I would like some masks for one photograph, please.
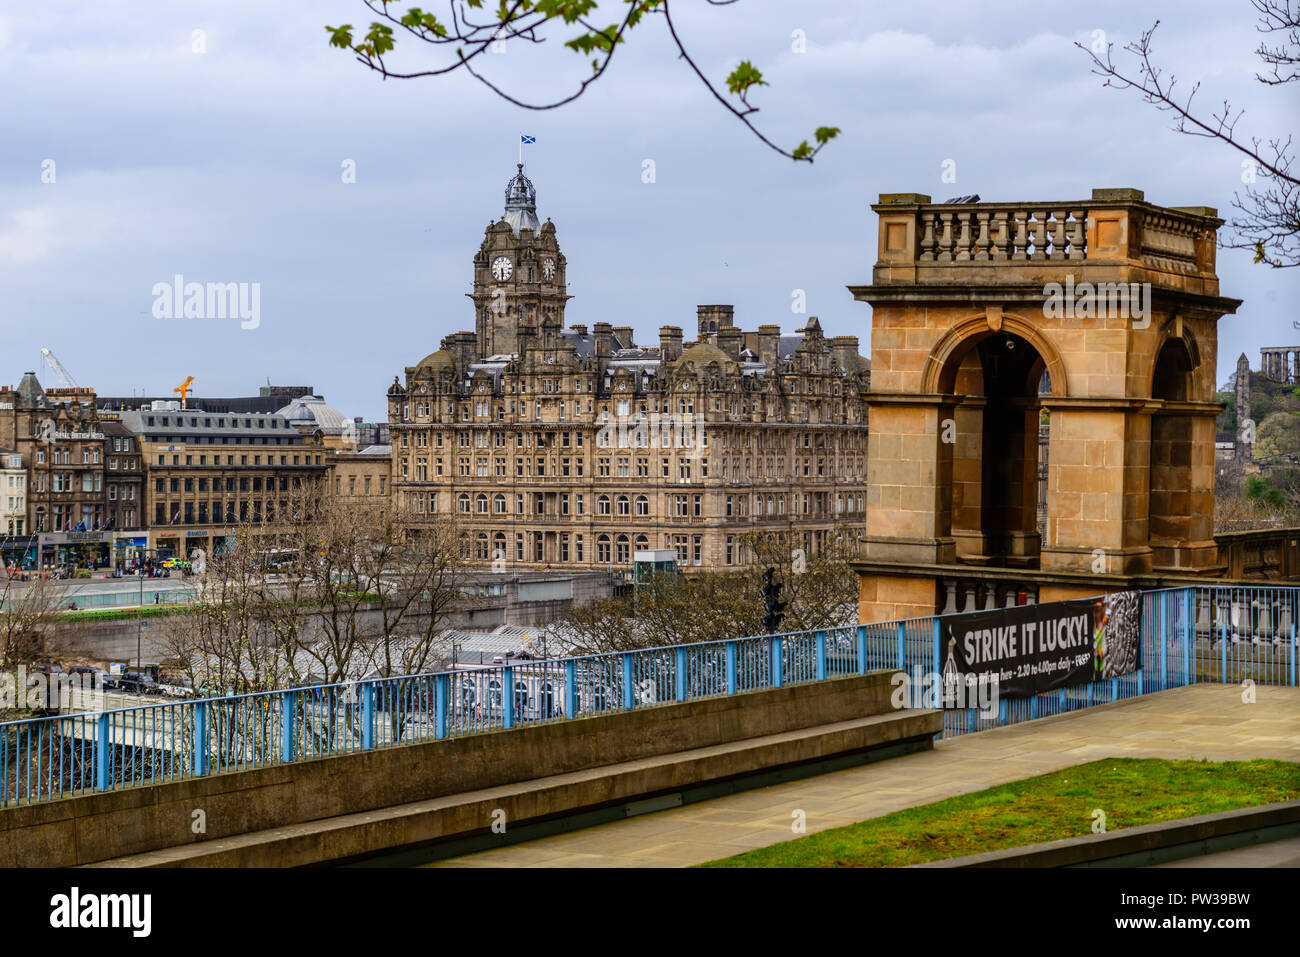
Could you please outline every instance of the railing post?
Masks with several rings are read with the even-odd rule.
[[[737,645],[735,641],[727,641],[725,647],[725,672],[726,694],[736,694],[738,689],[737,662]]]
[[[857,631],[858,671],[859,674],[866,674],[868,670],[868,654],[867,631],[866,625],[859,625]]]
[[[1228,623],[1230,616],[1230,611],[1225,611],[1225,605],[1218,601],[1216,595],[1216,605],[1220,609],[1221,639],[1221,673],[1220,680],[1225,683],[1228,683],[1227,668]]]
[[[566,718],[573,718],[577,716],[577,690],[576,661],[568,658],[564,663],[564,709]]]
[[[507,729],[513,728],[515,723],[515,704],[514,671],[512,667],[507,666],[502,669],[502,695],[503,727]]]
[[[933,670],[936,682],[941,681],[942,675],[941,642],[941,620],[935,616],[932,620],[933,650]]]
[[[906,624],[904,620],[897,623],[897,664],[896,666],[898,670],[906,670]]]
[[[636,705],[636,689],[634,685],[634,663],[632,653],[625,651],[622,655],[623,691],[623,709],[629,711],[634,709]]]
[[[1297,624],[1293,617],[1291,624],[1290,645],[1290,656],[1289,681],[1291,686],[1296,686],[1297,682],[1297,663],[1296,659],[1297,651]]]
[[[376,717],[375,712],[375,693],[376,689],[373,683],[364,683],[360,685],[361,697],[361,722],[362,750],[371,750],[375,748]]]
[[[191,730],[191,746],[193,775],[197,777],[206,775],[208,771],[208,735],[209,701],[203,700],[195,704],[194,711],[194,718]]]
[[[434,731],[436,739],[444,739],[448,737],[449,727],[449,693],[450,677],[446,674],[439,674],[434,677],[434,714],[435,726]]]
[[[295,760],[295,731],[296,727],[294,702],[295,696],[293,692],[286,692],[281,695],[281,762],[290,763]]]
[[[97,730],[95,755],[96,781],[95,787],[96,791],[105,791],[109,789],[111,781],[110,764],[111,749],[110,744],[110,737],[109,714],[101,712],[96,719]]]
[[[1168,689],[1167,662],[1167,655],[1168,639],[1167,626],[1168,590],[1161,592],[1160,614],[1159,619],[1161,663],[1161,690]]]
[[[1195,623],[1192,617],[1192,591],[1190,587],[1184,590],[1184,618],[1183,641],[1184,685],[1190,685],[1196,681],[1195,667],[1189,656],[1190,650],[1195,648],[1194,633]]]
[[[772,636],[770,643],[772,687],[777,688],[781,687],[783,683],[783,638],[779,636]]]
[[[818,631],[815,636],[816,648],[816,671],[815,676],[817,681],[822,681],[826,680],[828,671],[827,662],[827,653],[826,636],[824,631]]]
[[[687,701],[688,677],[688,668],[687,649],[683,646],[679,646],[675,651],[675,700],[680,703]]]

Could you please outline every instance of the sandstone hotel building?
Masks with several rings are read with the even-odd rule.
[[[394,495],[409,532],[451,519],[462,530],[468,556],[487,565],[626,569],[638,549],[675,549],[682,567],[725,568],[749,561],[741,539],[750,530],[778,531],[815,554],[838,528],[861,528],[865,511],[868,361],[859,354],[856,336],[824,337],[815,316],[793,337],[771,324],[746,333],[734,325],[730,305],[699,305],[694,341],[684,342],[680,326],[662,326],[657,346],[636,345],[631,328],[604,321],[565,328],[567,265],[552,221],[539,222],[534,186],[520,168],[506,186],[504,215],[489,225],[473,263],[474,331],[456,332],[392,383],[388,391]]]

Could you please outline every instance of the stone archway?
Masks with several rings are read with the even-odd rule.
[[[954,540],[956,562],[993,566],[1036,567],[1041,543],[1038,531],[1040,431],[1043,409],[1039,389],[1044,380],[1053,384],[1064,379],[1063,365],[1048,340],[1020,324],[979,322],[965,323],[953,342],[941,342],[931,354],[932,380],[938,391],[953,401],[952,418],[942,425],[940,455],[952,457],[941,473],[951,477],[950,534]],[[1014,328],[1031,333],[1027,336],[1018,335]],[[1056,368],[1055,380],[1046,370]]]
[[[870,285],[849,287],[854,297],[871,305],[871,390],[868,400],[868,499],[860,563],[862,622],[934,614],[954,580],[988,603],[1025,590],[1044,599],[1093,595],[1108,588],[1130,587],[1155,569],[1210,570],[1216,561],[1211,522],[1215,415],[1213,365],[1218,319],[1240,303],[1220,296],[1215,268],[1215,232],[1222,222],[1212,209],[1154,207],[1136,190],[1095,190],[1090,200],[1053,204],[932,202],[919,194],[885,194],[873,208],[879,216],[878,254]],[[1050,421],[1042,534],[1038,533],[1038,426],[1041,415]]]

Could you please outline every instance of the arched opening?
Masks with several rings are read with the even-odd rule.
[[[959,563],[999,566],[1036,567],[1041,543],[1040,521],[1046,514],[1046,483],[1040,473],[1040,452],[1046,445],[1047,422],[1041,396],[1052,389],[1044,358],[1028,340],[1012,332],[991,330],[967,339],[950,354],[939,377],[939,385],[955,399],[952,417],[941,422],[941,449],[951,450],[951,530]]]
[[[1148,537],[1152,552],[1153,568],[1178,568],[1177,546],[1203,536],[1193,535],[1192,474],[1194,416],[1166,409],[1154,413],[1151,420],[1150,465],[1148,472]],[[1152,398],[1166,402],[1185,402],[1191,398],[1191,374],[1196,362],[1183,338],[1169,338],[1162,345],[1155,360],[1152,385]]]

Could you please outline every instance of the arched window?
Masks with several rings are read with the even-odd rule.
[[[630,514],[630,501],[628,497],[624,495],[619,495],[616,500],[617,515],[625,516]]]
[[[635,505],[636,511],[636,515],[641,516],[645,516],[649,515],[649,506],[648,497],[641,495],[637,497]]]
[[[505,496],[501,494],[496,494],[493,499],[493,510],[495,514],[506,514],[506,500]]]
[[[598,496],[597,505],[597,514],[606,515],[610,514],[610,501],[609,497],[605,495]]]
[[[458,510],[462,513],[468,513],[471,511],[470,504],[470,496],[466,493],[461,493],[458,497]]]
[[[488,499],[486,494],[479,494],[476,498],[476,509],[479,514],[488,514]]]
[[[493,549],[491,557],[494,562],[499,561],[504,562],[506,558],[506,538],[504,532],[496,532],[493,538]]]
[[[649,547],[648,538],[644,535],[638,535],[635,540],[635,546],[637,550],[647,550]]]
[[[601,534],[597,539],[597,562],[607,564],[610,562],[610,536]]]
[[[627,535],[619,535],[616,540],[616,561],[620,564],[626,564],[630,561],[629,546],[629,540]]]
[[[489,556],[488,553],[488,537],[486,533],[479,533],[476,538],[475,555],[478,560],[487,560]]]

